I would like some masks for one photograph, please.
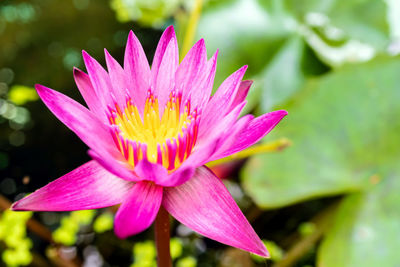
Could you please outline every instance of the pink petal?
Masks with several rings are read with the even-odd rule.
[[[106,153],[104,153],[100,155],[96,152],[92,150],[89,150],[88,153],[91,157],[101,165],[108,171],[113,174],[125,180],[129,181],[133,181],[137,182],[143,180],[139,177],[137,177],[133,171],[132,167],[125,161],[121,160],[119,160],[111,156]]]
[[[126,47],[124,59],[124,68],[126,72],[126,76],[128,77],[128,84],[131,85],[128,89],[130,90],[130,94],[138,109],[141,114],[144,109],[145,102],[147,95],[147,91],[150,87],[150,80],[151,74],[149,64],[143,49],[139,41],[132,31],[130,31]]]
[[[90,161],[83,165],[43,187],[31,194],[13,204],[12,210],[54,211],[66,211],[90,209],[94,209],[106,207],[122,203],[132,188],[133,183],[120,179],[108,172],[95,161]]]
[[[172,173],[169,177],[167,182],[164,183],[166,187],[173,187],[178,186],[184,183],[190,179],[193,175],[195,171],[195,168],[192,166],[185,166],[187,167],[180,168]]]
[[[203,110],[203,108],[208,101],[209,101],[213,86],[216,70],[217,63],[218,49],[207,63],[205,74],[203,78],[198,80],[197,83],[193,82],[190,86],[192,87],[190,92],[191,92],[190,98],[191,102],[191,105],[199,110]]]
[[[184,161],[180,167],[171,174],[170,179],[174,182],[171,182],[171,186],[178,186],[186,182],[192,177],[194,173],[196,168],[201,166],[210,161],[210,159],[217,149],[218,147],[219,139],[212,140],[213,141],[201,146],[196,147],[190,156]]]
[[[179,169],[174,172],[175,175],[179,175],[182,177],[173,185],[175,186],[179,185],[184,182],[191,177],[193,169],[203,165],[211,160],[216,151],[218,151],[222,143],[221,139],[226,138],[226,133],[232,132],[232,127],[244,106],[245,106],[245,102],[238,106],[220,122],[219,127],[215,128],[213,132],[210,133],[205,137],[197,142],[192,153],[182,164]],[[184,174],[180,174],[181,171]]]
[[[151,181],[158,185],[165,187],[177,186],[185,182],[192,177],[194,171],[193,167],[181,169],[175,171],[170,174],[169,175],[167,171],[161,164],[152,163],[147,160],[143,159],[137,165],[134,170],[137,176],[141,178],[142,180]]]
[[[161,165],[156,163],[152,163],[147,160],[148,159],[143,159],[136,165],[134,170],[137,175],[138,176],[142,178],[142,180],[154,182],[159,185],[164,186],[164,182],[168,181],[168,173],[166,169]]]
[[[171,25],[164,31],[157,46],[154,56],[152,66],[151,65],[152,80],[155,81],[158,75],[160,67],[162,61],[168,46],[169,46],[170,42],[174,42],[172,46],[171,47],[176,50],[169,53],[175,55],[172,57],[168,59],[172,61],[175,63],[171,63],[171,65],[178,66],[179,62],[179,54],[176,36],[175,33],[173,26]]]
[[[176,72],[175,78],[176,80],[176,85],[178,92],[182,94],[182,100],[183,106],[189,98],[190,99],[191,92],[195,90],[202,90],[196,85],[201,81],[204,76],[209,75],[206,72],[207,57],[207,53],[204,41],[205,40],[201,39],[191,48],[185,57],[180,64]]]
[[[222,117],[226,115],[236,95],[242,79],[247,68],[247,66],[245,66],[240,69],[231,75],[224,81],[216,92],[212,97],[208,103],[202,115],[202,119],[199,126],[199,138],[203,137],[210,129],[215,127],[219,127],[218,124]]]
[[[80,139],[91,148],[101,155],[106,154],[116,158],[121,157],[121,155],[113,143],[113,140],[110,133],[104,124],[92,113],[80,104],[68,97],[56,91],[41,85],[36,85],[36,89],[41,99],[60,121],[77,134]]]
[[[90,79],[88,75],[82,71],[74,67],[73,72],[75,81],[80,92],[86,103],[91,111],[104,121],[108,120],[107,119],[106,115],[103,108],[102,107],[98,97],[91,83]]]
[[[217,145],[217,149],[214,153],[209,159],[209,161],[217,160],[226,156],[226,151],[230,151],[229,150],[239,139],[239,137],[243,131],[247,128],[250,122],[254,119],[254,115],[246,115],[241,118],[232,126],[230,130],[226,131],[220,139]]]
[[[220,179],[213,174],[207,167],[201,167],[196,170],[195,174],[190,180],[178,187],[165,188],[163,201],[163,205],[170,214],[183,224],[197,232],[207,237],[222,243],[248,251],[264,257],[268,257],[268,252],[263,243],[257,235],[241,211]]]
[[[85,65],[92,84],[100,101],[102,106],[105,107],[110,106],[114,108],[114,105],[116,102],[115,96],[113,96],[113,88],[108,74],[102,66],[93,58],[86,52],[82,50],[82,53]]]
[[[225,132],[226,133],[231,132],[231,129],[237,120],[246,103],[246,101],[238,105],[228,114],[224,117],[221,118],[216,125],[209,126],[207,130],[203,130],[203,135],[198,137],[198,139],[195,147],[199,146],[203,146],[214,141],[214,140],[222,138]]]
[[[263,115],[256,118],[249,122],[248,126],[241,131],[235,138],[226,139],[226,142],[224,146],[224,150],[219,150],[217,155],[213,156],[213,160],[231,155],[232,154],[240,151],[256,143],[271,131],[288,113],[284,110],[278,110]]]
[[[149,227],[155,219],[156,216],[160,207],[163,193],[163,188],[151,182],[139,182],[134,185],[127,197],[120,207],[116,215],[114,230],[116,235],[120,238],[125,238],[143,231]]]
[[[129,96],[127,78],[125,75],[125,71],[120,65],[109,53],[106,49],[104,49],[106,61],[107,66],[110,79],[113,89],[112,91],[119,106],[122,110],[125,107],[127,99],[127,96]]]
[[[177,59],[179,58],[176,40],[172,39],[169,43],[166,49],[159,65],[158,69],[152,66],[153,78],[152,82],[154,90],[155,95],[158,97],[158,101],[161,115],[167,102],[169,98],[170,93],[175,87],[175,73],[178,66],[178,62]]]
[[[246,98],[249,90],[253,82],[254,81],[247,80],[245,80],[241,82],[237,93],[231,105],[231,109],[232,109],[244,101],[245,101]]]

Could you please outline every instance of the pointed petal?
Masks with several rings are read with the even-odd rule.
[[[263,243],[257,235],[219,178],[214,175],[207,167],[202,167],[197,169],[195,175],[188,181],[180,186],[164,189],[163,205],[170,214],[183,224],[197,232],[207,237],[222,243],[248,251],[264,257],[268,257],[268,252]]]
[[[152,76],[152,80],[155,81],[159,71],[160,66],[167,48],[171,42],[175,43],[171,46],[176,50],[170,53],[174,54],[174,57],[169,60],[174,61],[174,65],[178,66],[179,62],[179,54],[176,36],[175,33],[173,26],[171,25],[164,31],[157,46],[153,61],[151,68]]]
[[[130,31],[126,47],[124,59],[124,69],[128,78],[129,89],[131,97],[137,106],[140,113],[143,112],[148,89],[150,88],[150,81],[151,73],[149,65],[144,51],[142,46],[137,38],[134,33]]]
[[[176,87],[179,93],[182,94],[182,101],[184,105],[189,98],[193,91],[201,89],[197,85],[203,78],[203,77],[207,75],[206,71],[207,57],[207,53],[204,41],[204,39],[201,39],[191,48],[185,57],[180,64],[176,72],[175,78],[176,80]]]
[[[209,132],[207,136],[203,137],[202,140],[198,140],[196,144],[192,153],[174,173],[176,175],[180,175],[181,177],[173,186],[177,186],[185,181],[192,176],[193,172],[194,171],[190,169],[196,168],[205,164],[210,161],[217,150],[218,150],[222,143],[222,139],[227,137],[225,133],[232,132],[232,127],[234,124],[241,111],[245,105],[245,103],[240,104],[220,122],[219,127],[215,128],[213,132]]]
[[[108,172],[95,161],[90,161],[83,165],[43,187],[31,194],[13,204],[12,210],[54,211],[66,211],[90,209],[94,209],[106,207],[121,203],[125,199],[133,185],[133,183],[120,179]]]
[[[96,161],[106,169],[106,170],[122,179],[129,181],[133,181],[137,182],[143,180],[139,177],[137,177],[130,166],[126,161],[116,159],[109,155],[105,153],[101,154],[101,156],[96,152],[92,150],[89,150],[88,153],[90,157]]]
[[[104,124],[92,113],[80,104],[68,97],[56,91],[41,85],[35,85],[36,89],[41,99],[57,118],[69,128],[86,144],[95,151],[101,155],[105,153],[117,158],[122,156],[121,155],[113,144],[112,136]]]
[[[231,105],[231,109],[232,109],[244,101],[245,101],[246,98],[249,90],[253,82],[254,81],[249,80],[245,80],[241,82],[237,93]]]
[[[254,115],[245,115],[236,122],[229,131],[226,131],[223,135],[223,137],[219,139],[219,141],[217,145],[217,149],[209,159],[209,161],[213,161],[227,156],[226,154],[235,143],[239,140],[241,134],[248,126],[250,122],[254,119]]]
[[[113,88],[108,74],[102,66],[93,58],[86,52],[82,50],[82,53],[85,65],[92,84],[101,103],[103,107],[107,107],[108,105],[114,108],[114,105],[116,101],[112,96]]]
[[[210,99],[211,94],[214,82],[215,75],[216,71],[217,63],[218,49],[207,63],[204,77],[200,79],[196,82],[196,81],[189,85],[191,88],[191,96],[190,94],[191,106],[199,110],[203,110],[203,108]]]
[[[119,106],[122,110],[124,108],[127,100],[128,92],[128,88],[127,79],[125,75],[125,73],[123,69],[120,65],[109,53],[106,49],[104,49],[107,67],[110,79],[113,89],[112,91]]]
[[[161,115],[167,102],[169,98],[170,93],[175,87],[175,73],[178,66],[178,62],[176,59],[178,58],[177,49],[177,45],[175,40],[171,40],[168,45],[162,58],[158,70],[152,67],[153,75],[154,73],[152,82],[154,90],[155,95],[158,97],[158,101]]]
[[[127,197],[120,207],[116,215],[114,230],[116,235],[120,238],[125,238],[143,231],[149,227],[155,219],[156,216],[160,207],[163,193],[163,188],[151,182],[139,182],[134,185]]]
[[[90,79],[88,75],[82,71],[74,67],[73,72],[74,78],[78,88],[80,92],[86,103],[91,111],[104,121],[106,121],[106,115],[103,108],[102,107],[98,97],[91,83]]]
[[[228,77],[221,85],[216,92],[212,97],[208,103],[202,115],[202,119],[199,126],[199,138],[205,135],[208,130],[217,126],[217,122],[219,122],[222,117],[226,115],[236,95],[242,79],[247,68],[247,66],[244,66]]]
[[[256,118],[249,122],[248,126],[241,131],[236,137],[235,139],[226,139],[225,151],[219,150],[218,155],[213,156],[213,160],[231,155],[232,154],[240,151],[256,143],[260,140],[272,130],[288,113],[284,110],[278,110],[263,115]]]
[[[198,146],[202,146],[207,145],[207,144],[212,142],[217,139],[221,139],[224,135],[224,133],[232,132],[231,131],[231,129],[237,120],[246,103],[246,101],[245,101],[235,107],[230,113],[220,119],[217,124],[212,125],[208,125],[208,129],[204,130],[203,129],[203,134],[201,137],[200,134],[196,143],[196,147]]]

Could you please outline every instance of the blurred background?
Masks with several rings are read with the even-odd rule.
[[[81,53],[82,48],[104,65],[104,47],[121,63],[128,32],[132,29],[140,40],[150,61],[163,29],[174,24],[183,55],[194,41],[204,37],[209,56],[220,48],[215,88],[230,74],[245,64],[250,65],[245,78],[254,80],[245,112],[257,115],[277,109],[286,109],[290,114],[255,148],[226,159],[210,163],[210,167],[221,177],[258,234],[265,242],[272,255],[271,259],[265,260],[205,238],[174,221],[172,230],[171,251],[175,266],[184,267],[204,266],[393,267],[400,266],[400,123],[400,2],[395,0],[102,0],[41,0],[21,1],[1,0],[0,6],[0,266],[156,266],[152,229],[122,241],[115,237],[112,230],[114,209],[57,213],[49,212],[33,213],[8,211],[9,204],[89,160],[86,146],[43,105],[32,86],[39,82],[84,103],[73,81],[72,66],[84,69]]]

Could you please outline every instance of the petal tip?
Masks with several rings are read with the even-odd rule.
[[[89,56],[89,54],[84,50],[82,50],[82,56],[85,57]]]
[[[270,258],[270,254],[265,245],[261,240],[261,242],[259,246],[253,253],[264,258]]]
[[[19,201],[15,202],[11,205],[10,210],[15,211],[17,211],[22,210],[18,207],[19,205]]]
[[[274,112],[278,113],[277,114],[277,115],[282,117],[282,118],[288,115],[288,111],[284,110],[278,110]]]
[[[73,67],[73,76],[75,77],[80,76],[84,74],[87,74],[83,72],[83,71],[76,67]]]
[[[121,230],[118,226],[117,228],[115,221],[114,222],[114,232],[116,236],[120,239],[125,239],[129,236],[126,232]]]
[[[34,210],[29,208],[29,199],[27,203],[26,199],[28,196],[27,194],[26,196],[19,200],[13,203],[12,204],[9,209],[13,211],[25,211]]]
[[[45,92],[50,90],[50,88],[47,88],[47,87],[40,84],[35,84],[35,88],[39,96],[42,98],[42,94],[45,93]]]
[[[90,53],[88,53],[84,50],[82,50],[82,55],[85,65],[86,65],[92,61],[93,60],[95,60],[88,54]]]
[[[174,26],[172,25],[171,25],[167,27],[165,31],[166,32],[170,33],[171,35],[172,33],[175,34]]]

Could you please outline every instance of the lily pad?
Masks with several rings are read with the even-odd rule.
[[[370,177],[376,173],[379,169],[399,157],[400,140],[398,136],[400,129],[400,104],[399,76],[400,62],[399,57],[390,59],[382,58],[363,64],[346,66],[332,73],[310,81],[290,103],[284,106],[290,113],[266,139],[271,140],[287,136],[294,144],[280,153],[259,155],[250,159],[241,174],[244,189],[261,208],[275,208],[312,198],[361,190],[367,185]]]
[[[318,254],[318,267],[334,267],[338,266],[345,267],[359,266],[368,267],[384,266],[391,267],[399,266],[400,260],[400,255],[395,248],[400,247],[400,240],[398,237],[400,234],[400,209],[399,205],[400,201],[400,180],[399,171],[382,176],[383,181],[364,194],[357,194],[349,196],[342,202],[331,228],[319,249]],[[379,179],[377,175],[374,179]]]

